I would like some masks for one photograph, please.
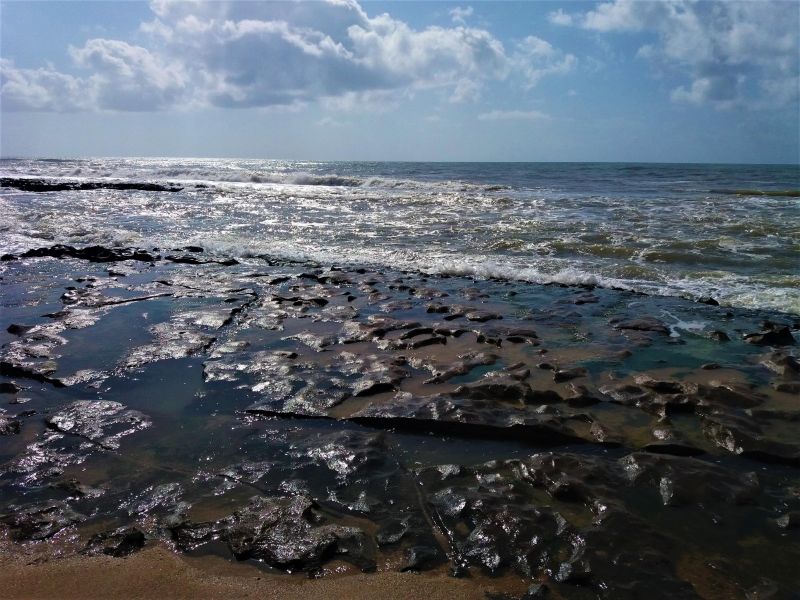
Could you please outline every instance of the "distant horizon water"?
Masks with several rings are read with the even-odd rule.
[[[109,189],[32,193],[3,187],[0,208],[7,216],[0,251],[15,252],[49,243],[131,245],[166,248],[189,244],[204,246],[209,251],[255,261],[259,255],[337,264],[357,264],[474,277],[617,287],[655,295],[714,298],[724,305],[768,309],[800,314],[800,214],[797,197],[778,193],[800,191],[800,169],[795,165],[621,163],[304,161],[247,159],[104,158],[54,159],[1,159],[0,175],[7,178],[41,178],[53,181],[103,180],[172,183],[182,186],[180,193]]]

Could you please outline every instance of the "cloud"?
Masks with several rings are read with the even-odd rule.
[[[567,73],[577,65],[578,60],[574,55],[565,53],[555,48],[548,42],[535,36],[529,36],[517,44],[516,51],[513,58],[516,67],[523,75],[526,88],[533,88],[544,76]]]
[[[464,8],[460,7],[456,7],[450,10],[449,13],[453,22],[464,25],[466,18],[472,16],[473,12],[473,9],[470,5]]]
[[[0,98],[2,102],[2,109],[6,111],[23,110],[56,111],[73,111],[91,108],[91,99],[85,93],[85,82],[72,76],[60,73],[49,67],[36,69],[17,69],[11,59],[0,59]]]
[[[443,90],[451,102],[475,101],[488,83],[518,76],[530,88],[544,76],[567,71],[575,61],[539,38],[527,38],[509,53],[501,42],[485,29],[465,26],[464,19],[472,13],[471,7],[452,9],[451,14],[457,26],[416,28],[387,14],[370,16],[354,0],[329,0],[325,2],[212,2],[155,0],[150,4],[153,18],[139,25],[140,46],[121,40],[97,38],[88,40],[82,47],[69,47],[69,52],[79,75],[60,73],[51,68],[20,69],[7,59],[0,66],[4,110],[92,110],[143,111],[212,106],[224,108],[290,106],[318,103],[330,109],[347,110],[363,105],[384,109],[423,90]]]
[[[756,108],[782,106],[797,102],[800,85],[800,5],[795,2],[764,1],[696,2],[685,0],[671,0],[660,2],[640,2],[633,0],[616,0],[603,3],[588,12],[575,14],[550,13],[550,21],[562,25],[573,25],[600,32],[648,32],[657,34],[657,42],[640,47],[636,56],[649,60],[655,67],[667,72],[676,71],[688,78],[688,82],[673,89],[671,95],[672,101],[712,105],[718,108],[749,106]]]
[[[548,14],[548,20],[552,23],[557,25],[566,26],[573,24],[573,17],[562,9],[558,9],[557,11],[553,11]]]
[[[489,112],[478,115],[478,119],[486,121],[511,120],[520,120],[533,121],[550,120],[550,116],[542,112],[533,110],[529,111],[513,110],[506,111],[500,110],[494,110]]]

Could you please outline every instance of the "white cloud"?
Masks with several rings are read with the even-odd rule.
[[[369,16],[354,0],[329,0],[325,2],[215,2],[154,0],[151,4],[153,19],[138,26],[143,45],[134,45],[122,40],[92,39],[69,52],[76,66],[83,71],[81,76],[60,73],[50,67],[36,70],[16,68],[9,60],[0,65],[3,107],[10,110],[156,110],[202,106],[237,107],[297,106],[317,102],[332,110],[348,110],[366,104],[372,108],[384,110],[422,90],[441,89],[452,102],[475,101],[488,82],[519,76],[529,88],[545,76],[568,71],[576,61],[538,38],[527,38],[509,54],[501,42],[485,29],[469,27],[462,22],[473,13],[470,7],[453,9],[452,16],[460,25],[417,29],[387,14]]]
[[[35,69],[24,69],[16,68],[12,60],[0,58],[0,96],[3,110],[75,111],[90,108],[92,100],[85,92],[85,82],[75,77],[57,72],[50,67]]]
[[[689,82],[672,90],[671,97],[674,101],[713,105],[721,109],[744,104],[756,107],[779,106],[798,101],[800,65],[800,4],[793,2],[765,1],[696,2],[688,0],[668,0],[660,2],[643,2],[632,0],[616,0],[600,4],[593,10],[575,15],[550,15],[552,22],[602,32],[654,32],[659,41],[639,47],[637,56],[648,60],[660,69],[677,71],[688,76]]]
[[[450,10],[449,13],[453,22],[464,25],[466,18],[472,16],[473,12],[473,9],[470,5],[464,8],[460,7],[456,7]]]
[[[533,110],[529,111],[513,110],[504,111],[502,110],[494,110],[489,112],[478,115],[479,120],[493,121],[504,120],[518,120],[535,121],[548,120],[552,117],[542,112]]]
[[[557,11],[553,11],[548,14],[548,20],[552,23],[557,25],[566,26],[573,24],[573,17],[562,9],[559,8]]]
[[[574,55],[565,53],[555,48],[548,42],[535,36],[528,36],[518,44],[513,58],[516,68],[523,74],[526,88],[533,88],[544,76],[567,73],[575,67],[578,61]]]

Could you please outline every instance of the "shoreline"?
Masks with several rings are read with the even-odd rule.
[[[74,556],[30,564],[20,558],[0,553],[0,587],[8,600],[40,600],[57,598],[61,600],[123,599],[128,600],[171,600],[203,598],[217,600],[248,598],[284,600],[326,600],[332,598],[408,600],[417,598],[448,599],[456,595],[467,600],[485,600],[487,592],[499,593],[491,581],[478,582],[472,579],[454,579],[446,574],[383,572],[367,574],[352,573],[313,579],[300,575],[270,574],[253,566],[228,563],[222,559],[187,559],[163,547],[157,546],[144,549],[126,558],[103,556]]]

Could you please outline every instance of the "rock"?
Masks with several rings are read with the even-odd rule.
[[[93,554],[100,553],[115,557],[122,557],[127,556],[143,548],[146,540],[145,535],[138,527],[128,527],[126,528],[120,528],[112,532],[96,534],[90,538],[85,551]]]
[[[384,524],[376,535],[376,541],[380,547],[381,546],[395,544],[401,540],[408,531],[408,519],[399,520],[393,519]]]
[[[499,357],[495,354],[479,352],[470,352],[459,356],[459,360],[448,366],[443,368],[437,368],[433,377],[426,380],[425,383],[443,383],[455,377],[467,374],[474,368],[494,364]]]
[[[49,416],[46,420],[48,426],[63,433],[79,436],[106,450],[115,450],[119,448],[121,438],[151,426],[151,420],[141,412],[128,409],[120,403],[111,401],[91,401],[85,400],[75,402]]]
[[[44,540],[51,537],[64,529],[85,519],[85,516],[75,512],[67,503],[56,501],[51,501],[24,507],[18,507],[12,512],[0,516],[0,521],[9,528],[12,537],[15,541]]]
[[[55,245],[51,247],[46,247],[30,250],[19,256],[23,258],[35,257],[76,258],[100,263],[130,260],[146,262],[154,262],[159,258],[144,250],[135,248],[116,249],[99,246],[91,246],[79,249],[65,245]]]
[[[0,415],[0,436],[12,435],[19,434],[20,430],[20,423],[18,420],[10,418],[4,415]]]
[[[318,571],[328,559],[335,557],[351,562],[366,571],[375,569],[375,562],[368,554],[366,535],[358,528],[333,525],[315,525],[321,518],[313,511],[314,503],[310,498],[303,496],[287,497],[254,497],[246,508],[234,513],[230,527],[223,532],[223,536],[235,556],[240,559],[254,558],[263,561],[270,566],[286,570]]]
[[[452,394],[455,396],[467,397],[465,398],[511,401],[517,401],[524,400],[530,397],[532,393],[530,386],[504,374],[486,376],[475,382],[457,387]]]
[[[223,266],[231,266],[239,264],[239,261],[233,258],[223,259],[208,259],[204,260],[191,255],[184,255],[180,256],[174,255],[168,255],[164,259],[174,263],[195,265],[216,264]]]
[[[438,549],[427,546],[422,546],[418,545],[407,548],[405,555],[405,564],[399,569],[403,572],[410,571],[416,571],[428,569],[443,562],[443,558],[442,554]]]
[[[52,487],[67,492],[70,496],[78,498],[95,498],[101,496],[106,491],[101,488],[94,488],[90,486],[82,484],[75,478],[70,478],[70,479],[51,484]]]
[[[773,384],[773,388],[777,391],[785,393],[796,394],[800,394],[800,381],[791,381],[789,382],[778,382]]]
[[[795,340],[789,328],[785,326],[783,327],[770,329],[756,333],[744,334],[744,340],[748,343],[759,345],[778,346],[787,346],[796,344]]]
[[[556,383],[566,382],[576,378],[584,377],[588,375],[588,370],[582,366],[569,369],[559,370],[555,370],[553,378]]]
[[[723,331],[717,330],[713,330],[707,335],[711,339],[720,342],[725,342],[730,341],[730,337]]]
[[[800,511],[795,510],[786,513],[782,515],[776,519],[776,523],[780,529],[793,529],[800,528]]]
[[[777,374],[784,376],[793,376],[800,373],[800,362],[794,356],[780,352],[772,352],[762,359],[761,364]]]
[[[760,482],[755,472],[738,473],[696,458],[652,454],[636,452],[618,460],[628,479],[638,485],[648,486],[658,491],[664,506],[689,506],[699,504],[711,506],[722,504],[736,506],[752,504],[760,491]]]
[[[82,191],[102,189],[127,190],[135,190],[157,192],[178,192],[184,188],[170,184],[160,184],[145,182],[92,181],[55,181],[32,178],[24,178],[2,177],[0,181],[0,187],[12,187],[23,191],[36,192],[71,191]]]
[[[205,315],[211,319],[206,323],[203,315],[194,315],[195,319],[199,319],[198,323],[187,323],[182,318],[174,322],[160,323],[150,328],[154,338],[153,343],[133,349],[122,362],[122,366],[127,369],[139,368],[149,363],[164,360],[183,358],[197,354],[209,349],[216,340],[215,336],[209,335],[199,330],[199,327],[212,326],[222,326],[226,319],[219,314]]]
[[[23,389],[22,387],[13,382],[0,382],[0,393],[9,394],[15,394]]]
[[[653,332],[665,335],[669,335],[671,330],[661,321],[651,316],[644,316],[644,317],[629,319],[612,319],[608,322],[612,324],[613,328],[619,330],[627,330]]]
[[[541,583],[535,583],[530,585],[523,596],[521,600],[540,600],[546,597],[548,589],[546,585]]]
[[[702,297],[697,300],[698,303],[700,303],[713,306],[719,306],[719,302],[713,298],[711,297]]]
[[[797,467],[800,466],[800,446],[793,444],[782,443],[766,439],[760,427],[750,419],[731,414],[716,411],[702,416],[703,428],[705,435],[718,446],[733,454],[738,455],[771,464],[779,464]]]
[[[502,319],[503,317],[502,315],[483,310],[473,309],[475,310],[469,310],[464,313],[464,316],[470,321],[483,323],[491,320]]]
[[[433,335],[413,340],[400,345],[399,347],[403,348],[416,349],[433,345],[443,345],[447,343],[446,337],[435,335]]]
[[[18,324],[12,324],[7,327],[7,332],[13,335],[22,336],[33,328],[33,326],[22,325]]]

